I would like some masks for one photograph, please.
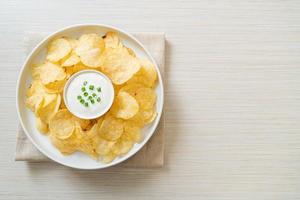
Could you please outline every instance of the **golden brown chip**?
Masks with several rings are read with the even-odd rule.
[[[68,155],[76,151],[79,145],[80,145],[80,141],[78,139],[76,134],[72,134],[69,138],[65,139],[60,139],[55,136],[55,135],[50,133],[50,136],[49,134],[52,144],[62,153]],[[73,132],[76,133],[76,132],[77,131]]]
[[[53,40],[48,47],[47,57],[46,55],[47,60],[48,60],[52,62],[57,62],[61,59],[68,55],[69,54],[71,50],[71,46],[67,39],[62,38],[58,38],[58,39]]]
[[[53,94],[54,93],[61,93],[63,91],[66,81],[66,79],[61,80],[52,82],[49,83],[44,85],[44,87],[47,93]]]
[[[57,81],[62,80],[66,78],[66,74],[64,70],[64,69],[57,65],[50,62],[47,62],[42,65],[38,67],[39,75],[40,79],[42,83],[42,84],[46,84]]]
[[[75,73],[79,72],[79,71],[83,70],[92,69],[86,66],[80,62],[80,63],[77,64],[71,67],[67,67],[66,69],[66,73],[70,76],[74,74]]]
[[[134,97],[138,102],[140,107],[144,109],[149,109],[153,108],[154,105],[156,101],[156,94],[154,90],[150,88],[142,87],[135,92]]]
[[[75,50],[75,52],[80,58],[82,63],[87,66],[90,67],[95,68],[100,67],[101,64],[102,66],[103,61],[102,56],[101,56],[103,52],[105,47],[104,40],[97,34],[85,34],[80,37],[78,45]]]
[[[127,47],[126,48],[128,52],[131,56],[136,57],[136,54],[135,53],[131,48]]]
[[[85,65],[94,68],[100,67],[103,63],[102,52],[102,50],[98,48],[94,48],[81,53],[80,56],[81,62]]]
[[[69,67],[74,65],[80,62],[80,58],[75,54],[71,54],[71,55],[62,60],[61,65],[64,67]]]
[[[117,156],[117,155],[111,152],[107,154],[102,157],[102,161],[105,163],[109,163],[113,161]]]
[[[128,84],[141,84],[145,86],[145,87],[149,87],[154,88],[156,84],[157,78],[157,72],[152,62],[145,58],[141,59],[139,59],[141,66],[140,70],[128,81]]]
[[[79,43],[80,42],[76,39],[72,38],[65,38],[69,43],[73,51],[74,50],[77,48],[77,47]]]
[[[124,83],[130,79],[140,68],[140,64],[138,60],[134,57],[130,55],[125,47],[120,47],[116,48],[107,48],[103,54],[104,60],[103,66],[101,68],[104,73],[111,79],[114,84],[119,85],[123,84]]]
[[[113,48],[122,47],[122,44],[121,44],[117,33],[113,32],[107,32],[104,39],[105,44],[105,48]]]
[[[45,123],[49,123],[50,120],[55,114],[58,110],[61,102],[61,97],[60,95],[56,95],[56,98],[48,103],[47,103],[45,99],[44,98],[43,102],[39,108],[39,109],[36,110],[36,116],[37,116]]]
[[[123,134],[114,145],[112,149],[112,152],[117,155],[122,155],[128,153],[128,151],[132,148],[133,144],[132,140],[124,135]]]
[[[27,95],[26,102],[26,106],[32,110],[34,112],[35,112],[42,102],[44,98],[48,101],[47,102],[51,101],[56,98],[56,95],[54,94],[48,94],[45,90],[42,84],[39,80],[34,80],[36,81],[33,81],[30,87],[27,92],[26,97]]]
[[[96,150],[98,154],[103,156],[108,154],[112,149],[113,148],[115,143],[117,142],[113,141],[110,141],[102,139],[100,139],[99,142],[98,146]]]
[[[36,119],[36,124],[37,128],[41,133],[46,134],[48,133],[48,124],[44,123],[38,116]]]
[[[117,140],[123,134],[124,130],[123,120],[119,119],[116,118],[109,114],[107,114],[104,118],[104,119],[100,127],[99,132],[100,136],[105,139],[111,141]]]
[[[66,139],[70,137],[73,133],[75,129],[75,122],[73,117],[71,113],[66,109],[65,109],[57,112],[51,119],[49,123],[49,128],[50,132],[58,138],[61,139]]]
[[[131,121],[126,121],[124,124],[124,133],[125,133],[130,137],[132,141],[136,142],[140,142],[141,140],[141,131],[140,127],[136,125],[136,124]]]
[[[114,104],[111,109],[114,116],[118,118],[127,119],[131,118],[138,112],[139,108],[139,106],[135,98],[130,95],[129,93],[120,91],[122,92],[119,92],[115,100]]]

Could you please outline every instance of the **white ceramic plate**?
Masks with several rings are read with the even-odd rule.
[[[99,24],[83,24],[81,25],[75,25],[64,28],[48,36],[36,46],[27,58],[21,70],[17,84],[17,94],[16,96],[17,110],[20,121],[23,128],[28,137],[37,148],[44,154],[51,159],[66,166],[82,169],[99,169],[109,167],[118,164],[132,156],[143,147],[153,134],[159,122],[162,113],[164,93],[163,92],[163,84],[160,72],[154,59],[146,49],[136,38],[122,30],[110,26]],[[113,31],[118,32],[123,43],[134,50],[138,57],[146,57],[153,62],[158,72],[158,84],[156,89],[157,97],[156,109],[158,114],[154,122],[144,128],[142,132],[143,139],[141,143],[135,144],[131,150],[125,155],[121,157],[117,157],[115,160],[108,164],[93,160],[89,156],[79,152],[66,156],[62,155],[51,143],[48,137],[40,133],[36,128],[34,113],[25,107],[26,92],[31,82],[31,65],[35,63],[39,63],[45,59],[46,47],[50,40],[56,37],[65,36],[78,37],[83,34],[88,33],[97,33],[103,35],[108,31]]]

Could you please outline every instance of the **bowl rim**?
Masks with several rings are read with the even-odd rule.
[[[164,85],[160,70],[156,62],[150,53],[144,45],[137,39],[133,35],[122,29],[117,27],[105,24],[99,23],[82,23],[80,24],[75,24],[61,28],[49,34],[41,41],[36,45],[26,57],[25,61],[23,63],[18,76],[16,88],[16,106],[18,118],[21,125],[26,135],[35,147],[43,154],[53,161],[67,167],[78,169],[89,170],[102,169],[117,165],[118,164],[123,162],[128,159],[134,155],[143,148],[155,132],[161,119],[163,111],[164,103]],[[116,161],[108,164],[103,164],[103,166],[87,167],[81,167],[77,165],[76,166],[66,163],[60,161],[60,160],[56,159],[49,154],[40,147],[29,134],[24,123],[20,113],[19,98],[20,100],[20,82],[26,66],[33,56],[36,51],[48,40],[60,33],[68,30],[74,28],[83,28],[85,27],[97,27],[111,29],[121,33],[127,36],[140,46],[154,65],[157,71],[159,81],[161,89],[161,109],[157,111],[157,119],[153,125],[151,132],[147,135],[136,149],[129,154],[129,153],[120,158]]]

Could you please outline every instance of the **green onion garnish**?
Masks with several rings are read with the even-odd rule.
[[[77,97],[78,100],[82,99],[82,98],[79,94]]]
[[[100,102],[101,100],[101,98],[99,96],[97,99],[97,102]]]
[[[101,92],[101,87],[98,87],[97,90],[99,92]]]
[[[86,90],[85,86],[84,88],[83,86],[81,89],[82,92],[85,92]]]
[[[93,93],[92,96],[95,97],[97,96],[96,93]]]
[[[94,85],[90,85],[89,88],[91,90],[95,89],[94,88]]]
[[[82,100],[81,98],[80,103],[84,104],[85,102],[83,98]]]
[[[83,85],[86,86],[87,85],[87,81],[84,81]]]
[[[90,100],[93,105],[95,103],[94,99],[92,99]]]
[[[88,96],[89,101],[90,100],[94,98],[92,96]]]
[[[86,92],[84,92],[84,96],[88,96],[88,93]]]
[[[84,106],[87,107],[88,107],[89,103],[88,105],[88,102],[85,102]]]

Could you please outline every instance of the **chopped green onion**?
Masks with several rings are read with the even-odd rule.
[[[88,102],[85,102],[84,106],[87,107],[88,107],[89,103],[88,105]]]
[[[92,96],[88,96],[89,101],[90,100],[94,98]]]
[[[88,96],[88,93],[86,92],[84,92],[84,96]]]
[[[92,99],[90,100],[93,105],[95,103],[94,99]]]
[[[96,93],[93,93],[92,96],[95,97],[97,96]]]
[[[97,102],[100,102],[101,100],[101,98],[99,96],[97,99]]]
[[[94,85],[90,85],[89,88],[91,90],[95,89],[94,88]]]
[[[85,86],[84,88],[83,86],[81,89],[82,92],[85,92],[86,90]]]
[[[77,98],[78,100],[82,99],[81,95],[78,95]]]
[[[84,81],[83,85],[86,86],[87,85],[87,81]]]
[[[101,87],[98,87],[97,90],[99,92],[101,92]]]
[[[82,100],[81,98],[80,103],[84,104],[85,102],[83,98]]]

